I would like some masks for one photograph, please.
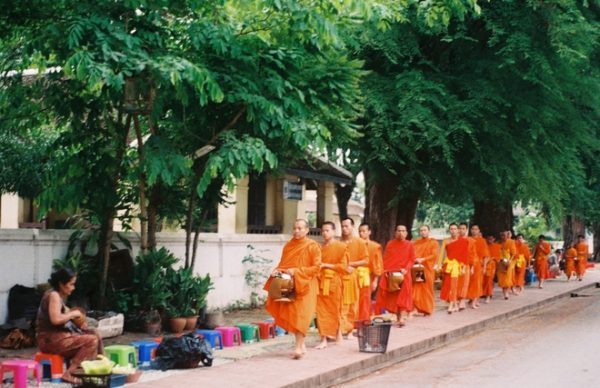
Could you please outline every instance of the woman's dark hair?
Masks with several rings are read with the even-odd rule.
[[[73,278],[76,276],[76,273],[70,269],[66,268],[61,268],[52,273],[49,282],[54,289],[58,291],[60,284],[65,284],[69,282]]]

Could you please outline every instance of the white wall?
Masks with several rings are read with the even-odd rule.
[[[209,308],[224,307],[240,299],[248,300],[252,290],[247,286],[244,277],[247,268],[241,262],[248,252],[247,245],[252,245],[263,257],[273,260],[273,266],[278,262],[282,247],[290,237],[286,235],[210,234],[201,234],[194,271],[202,275],[210,273],[215,289],[210,292],[208,298]],[[7,306],[8,292],[13,285],[18,284],[30,287],[46,282],[50,275],[53,259],[64,257],[68,244],[68,239],[72,231],[59,230],[14,229],[0,231],[0,323],[6,322],[7,314]],[[158,246],[164,246],[180,258],[185,258],[185,235],[181,233],[158,233]],[[134,247],[139,246],[138,237],[134,234],[126,235]]]

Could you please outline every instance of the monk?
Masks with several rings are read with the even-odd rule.
[[[486,238],[488,248],[489,256],[487,260],[484,260],[484,269],[485,267],[483,282],[483,295],[486,299],[485,298],[485,303],[489,303],[493,296],[494,280],[497,268],[497,264],[500,259],[501,255],[501,245],[497,243],[494,235],[487,235]]]
[[[352,331],[354,327],[354,322],[358,320],[369,320],[371,308],[370,287],[369,255],[366,242],[354,235],[354,221],[350,218],[346,218],[341,221],[342,231],[340,240],[348,246],[348,273],[343,278],[343,284],[344,292],[343,299],[342,316],[343,320],[342,327],[342,334],[346,335]]]
[[[412,295],[414,309],[418,312],[427,316],[433,313],[435,305],[434,286],[435,276],[434,265],[439,253],[439,245],[437,240],[429,237],[430,229],[429,225],[422,225],[419,229],[420,238],[413,242],[416,257],[415,262],[423,266],[425,276],[424,281],[418,281],[412,278],[412,284],[413,288]]]
[[[440,294],[440,298],[448,302],[449,304],[447,312],[449,314],[460,311],[458,303],[459,291],[458,285],[459,283],[459,277],[465,273],[465,269],[468,264],[469,256],[469,241],[465,238],[459,236],[458,226],[455,222],[449,225],[450,238],[443,241],[443,248],[441,252],[439,261],[441,261],[444,277]]]
[[[479,226],[476,224],[472,224],[470,230],[470,238],[475,248],[475,257],[473,263],[471,276],[469,282],[469,286],[467,294],[467,298],[469,299],[469,306],[474,309],[479,308],[479,300],[483,293],[483,264],[489,256],[489,252],[486,240],[482,236]]]
[[[523,235],[519,233],[516,237],[515,248],[516,246],[517,256],[515,266],[515,273],[514,284],[517,294],[520,294],[524,290],[526,269],[530,265],[531,255],[528,244],[526,243]]]
[[[293,276],[295,297],[291,302],[280,302],[268,297],[266,303],[266,309],[274,318],[277,325],[295,336],[295,349],[293,355],[293,359],[300,359],[306,352],[305,337],[316,310],[318,287],[318,278],[321,262],[321,250],[318,243],[306,237],[309,231],[309,223],[305,220],[299,219],[294,222],[292,237],[284,246],[281,258],[264,287],[265,290],[269,290],[273,275],[280,273],[286,273]]]
[[[328,221],[322,224],[321,229],[321,234],[323,238],[323,242],[321,248],[321,270],[319,276],[319,293],[317,301],[317,308],[316,313],[318,330],[321,337],[321,342],[315,347],[322,350],[328,346],[328,339],[335,339],[338,344],[341,339],[342,305],[342,276],[347,274],[348,263],[347,252],[347,245],[334,239],[335,231],[335,223]]]
[[[383,257],[384,275],[379,285],[376,303],[377,310],[383,309],[396,314],[399,328],[405,326],[408,313],[413,310],[412,292],[411,269],[415,260],[415,250],[413,244],[407,240],[408,232],[406,226],[402,225],[398,225],[395,230],[395,239],[389,241],[386,246]],[[398,272],[402,273],[404,278],[399,291],[390,291],[388,279],[392,274]]]
[[[369,255],[369,264],[371,287],[371,302],[374,298],[373,297],[376,291],[379,279],[383,272],[383,267],[382,248],[380,244],[370,239],[371,233],[371,229],[370,224],[363,222],[359,227],[359,236],[366,242]],[[371,314],[373,314],[375,310],[371,309]]]
[[[577,251],[576,270],[578,280],[581,281],[583,280],[583,277],[586,271],[587,262],[589,251],[588,245],[585,241],[585,236],[581,235],[578,235],[578,242],[575,247]]]
[[[468,261],[461,270],[461,273],[458,280],[458,291],[459,311],[466,309],[465,302],[467,299],[469,284],[472,273],[472,267],[475,260],[476,254],[475,246],[473,240],[468,237],[468,224],[463,222],[459,224],[459,237],[462,238],[467,239],[469,244],[469,250]]]
[[[514,286],[513,279],[514,279],[515,265],[516,247],[508,230],[505,230],[500,233],[501,257],[498,263],[497,268],[498,285],[502,288],[503,295],[505,300],[509,300],[509,294]]]
[[[543,288],[544,281],[548,276],[548,256],[551,252],[552,247],[549,243],[545,241],[545,235],[540,235],[537,243],[534,249],[534,255],[536,274],[538,276],[539,282],[538,288]]]
[[[575,264],[577,256],[577,249],[575,248],[576,244],[574,241],[570,246],[565,253],[565,269],[564,271],[568,281],[570,281],[571,276],[576,272],[576,264]]]

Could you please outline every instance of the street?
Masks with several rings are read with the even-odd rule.
[[[600,287],[580,293],[588,296],[565,298],[553,303],[551,308],[546,308],[516,319],[511,322],[492,326],[484,332],[419,357],[395,365],[343,385],[347,387],[399,386],[420,387],[543,387],[600,386]]]

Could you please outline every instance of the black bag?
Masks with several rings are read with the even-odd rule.
[[[152,361],[151,365],[153,369],[159,369],[163,371],[170,369],[181,368],[196,368],[201,361],[204,366],[211,366],[213,359],[212,348],[209,342],[202,337],[190,333],[179,337],[172,337],[164,339],[156,350],[156,358]]]

